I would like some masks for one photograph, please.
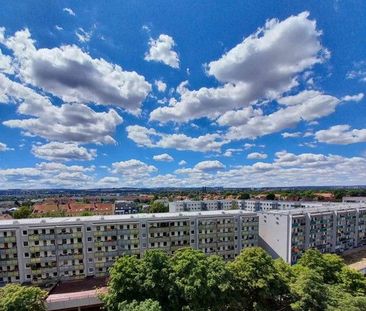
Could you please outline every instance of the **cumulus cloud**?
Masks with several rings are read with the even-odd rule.
[[[364,94],[362,93],[360,93],[356,95],[347,95],[343,97],[342,98],[343,101],[352,101],[357,102],[361,101],[364,97]]]
[[[83,160],[89,161],[95,159],[97,153],[95,149],[87,149],[76,144],[72,143],[51,142],[44,145],[34,145],[32,148],[32,152],[36,157],[48,160],[55,161]]]
[[[75,12],[70,8],[65,7],[64,9],[63,7],[63,11],[67,13],[72,16],[76,16]]]
[[[160,62],[177,69],[179,68],[179,64],[180,62],[178,54],[173,49],[175,45],[174,39],[170,36],[165,34],[161,34],[157,39],[149,39],[149,51],[145,55],[145,60],[150,61]]]
[[[194,166],[195,171],[196,170],[208,172],[206,171],[214,171],[219,170],[225,168],[225,167],[220,161],[216,160],[211,160],[207,161],[203,161],[198,163]]]
[[[355,143],[366,142],[366,129],[352,129],[350,125],[337,125],[329,128],[329,129],[317,131],[315,134],[315,138],[320,142],[330,144],[335,144],[346,145]]]
[[[161,154],[153,156],[153,159],[156,161],[166,162],[170,162],[174,161],[174,158],[170,155],[166,153],[162,153],[164,154]]]
[[[94,166],[90,166],[88,167],[75,165],[69,166],[60,163],[50,162],[47,163],[43,162],[37,164],[33,167],[10,168],[6,169],[0,169],[0,188],[53,188],[58,187],[67,188],[65,187],[80,188],[90,186],[93,179],[93,177],[89,175],[95,170]]]
[[[12,63],[13,62],[12,58],[8,55],[4,55],[0,48],[0,72],[2,72],[6,74],[12,74],[14,73],[14,69]]]
[[[269,156],[268,155],[264,153],[254,152],[252,153],[251,153],[247,155],[247,159],[265,159]]]
[[[281,134],[283,138],[294,138],[301,137],[302,135],[302,133],[300,132],[285,132]]]
[[[216,88],[208,88],[204,87],[198,90],[188,90],[182,94],[180,100],[168,107],[159,107],[150,114],[150,119],[162,122],[172,121],[183,122],[202,117],[215,118],[228,111],[244,108],[260,100],[269,100],[278,98],[285,92],[298,85],[297,78],[299,74],[315,65],[322,62],[329,56],[329,52],[322,47],[319,39],[321,32],[316,29],[316,22],[309,19],[309,12],[303,12],[296,16],[291,16],[284,21],[280,21],[276,19],[268,20],[263,28],[259,29],[225,54],[219,59],[207,64],[207,73],[224,84]]]
[[[153,173],[157,172],[157,168],[153,165],[149,165],[139,160],[134,159],[130,159],[130,160],[112,163],[112,168],[111,172],[115,174],[119,174],[129,178],[136,178],[136,180],[143,177],[147,177],[151,175]]]
[[[165,92],[166,88],[167,88],[167,84],[160,80],[155,80],[154,84],[155,84],[156,87],[159,92]]]
[[[13,149],[8,147],[5,143],[1,143],[0,141],[0,152],[4,152],[6,151],[13,150]]]
[[[7,102],[19,103],[18,113],[33,117],[26,119],[16,119],[4,121],[3,125],[13,128],[19,128],[23,130],[26,135],[34,136],[35,135],[40,136],[51,141],[82,143],[105,143],[110,144],[115,142],[112,136],[116,128],[123,120],[115,110],[111,109],[107,112],[97,112],[83,104],[64,104],[59,107],[53,105],[48,98],[37,93],[31,89],[11,80],[0,73],[0,85],[2,88],[0,91],[0,100],[3,96]]]
[[[187,164],[188,163],[184,160],[181,160],[179,163],[180,166],[183,166]]]
[[[125,71],[118,65],[112,64],[102,59],[93,58],[87,53],[83,51],[75,45],[66,45],[54,48],[43,48],[37,49],[28,29],[24,29],[16,32],[14,36],[2,39],[2,43],[13,52],[15,61],[18,65],[17,72],[22,81],[42,89],[58,97],[67,102],[92,103],[103,105],[115,105],[135,114],[139,113],[141,104],[151,90],[151,85],[146,81],[144,77],[134,72]]]
[[[148,128],[136,125],[132,126],[128,126],[126,129],[128,134],[128,138],[134,141],[137,145],[152,148],[156,147],[163,148],[171,148],[179,150],[188,150],[200,152],[205,152],[212,151],[219,152],[221,148],[224,144],[228,143],[228,141],[222,139],[219,134],[207,134],[202,136],[196,137],[190,137],[184,134],[166,134],[158,132],[152,128]]]
[[[279,100],[279,103],[285,106],[270,114],[252,117],[249,121],[242,125],[230,127],[227,135],[227,139],[235,139],[254,138],[278,132],[285,129],[295,127],[300,121],[312,121],[331,114],[341,102],[340,100],[332,96],[323,94],[318,91],[304,91],[296,95],[284,97]]]

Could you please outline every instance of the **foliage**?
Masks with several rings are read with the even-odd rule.
[[[322,310],[335,311],[345,310],[356,311],[366,310],[366,280],[360,273],[347,267],[341,258],[332,254],[322,254],[315,250],[307,250],[295,266],[290,266],[281,259],[273,260],[262,248],[246,248],[232,262],[224,262],[222,258],[214,255],[208,256],[201,252],[190,248],[184,248],[176,251],[171,257],[161,250],[148,250],[141,259],[133,256],[125,256],[118,259],[110,271],[110,278],[108,286],[108,292],[101,297],[107,311],[141,311],[145,310],[164,311],[265,311],[273,310],[278,311],[318,311]]]
[[[246,200],[250,199],[250,197],[249,193],[240,193],[238,199],[242,200]]]
[[[137,302],[135,299],[133,302],[129,303],[126,301],[121,302],[118,306],[118,311],[160,311],[162,310],[160,306],[159,302],[149,299],[148,299],[141,302]]]
[[[149,213],[160,213],[169,212],[169,207],[164,205],[163,203],[159,202],[152,202],[147,211]]]
[[[16,284],[8,284],[0,289],[0,311],[42,311],[47,309],[44,304],[44,300],[48,293],[44,291],[37,287],[29,286],[24,286]]]
[[[322,277],[317,271],[301,265],[296,265],[293,270],[295,275],[295,278],[291,285],[291,290],[296,300],[291,304],[292,310],[322,311],[326,309],[328,299],[328,295],[327,288],[323,281]]]
[[[12,215],[14,217],[12,218],[18,219],[29,218],[31,216],[32,212],[32,208],[28,206],[22,205],[24,206],[19,207],[16,211],[14,211]]]
[[[266,199],[269,200],[275,200],[276,198],[275,194],[273,193],[269,193],[266,195]]]

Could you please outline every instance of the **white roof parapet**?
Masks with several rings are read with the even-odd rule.
[[[349,210],[350,211],[360,209],[366,209],[366,204],[352,203],[331,203],[323,206],[312,207],[300,208],[294,208],[286,210],[271,210],[263,212],[261,213],[267,214],[292,215],[296,214],[317,213],[331,212],[338,211],[345,211]]]
[[[169,219],[176,218],[201,216],[214,217],[220,217],[224,215],[230,216],[239,215],[244,215],[253,216],[257,214],[255,212],[235,210],[229,210],[223,211],[219,210],[215,211],[186,212],[166,213],[160,213],[150,214],[144,213],[131,215],[127,214],[121,215],[114,215],[75,217],[62,217],[44,218],[40,218],[18,219],[16,224],[14,220],[0,220],[0,227],[4,226],[25,225],[31,225],[46,224],[50,225],[55,224],[55,225],[66,224],[81,222],[100,222],[98,221],[107,222],[129,220],[133,217],[135,220],[142,219]]]

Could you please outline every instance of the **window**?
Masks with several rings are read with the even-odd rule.
[[[22,233],[23,235],[27,235],[27,230],[23,230]]]
[[[24,241],[23,244],[24,246],[28,246],[28,242],[26,241]]]
[[[87,231],[91,231],[91,227],[87,227],[86,231],[87,229]]]

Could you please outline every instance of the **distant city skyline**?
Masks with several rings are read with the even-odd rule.
[[[296,3],[292,1],[235,1],[218,3],[213,1],[187,1],[171,4],[167,2],[109,1],[108,6],[98,1],[79,2],[71,1],[1,1],[0,24],[0,189],[31,189],[54,188],[83,189],[131,187],[267,187],[365,185],[366,175],[366,36],[366,2],[359,0],[347,1],[331,0]]]

